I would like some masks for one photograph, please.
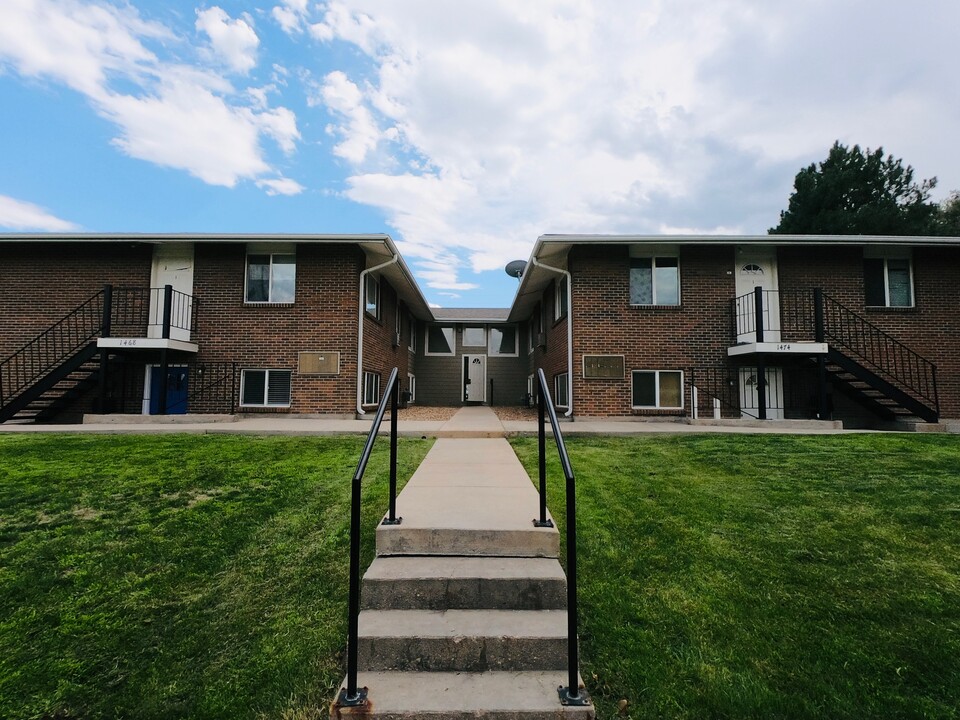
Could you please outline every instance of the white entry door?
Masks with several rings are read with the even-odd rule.
[[[160,338],[162,327],[163,297],[162,288],[168,284],[176,291],[188,297],[175,296],[172,325],[180,326],[171,329],[171,339],[190,341],[190,331],[191,309],[188,304],[192,303],[194,271],[194,243],[167,243],[155,246],[154,251],[151,278],[151,286],[152,290],[150,302],[150,324],[147,337]]]
[[[756,368],[739,368],[740,401],[742,417],[759,418],[759,380]],[[781,368],[775,368],[767,367],[765,371],[766,395],[766,418],[773,420],[784,418],[783,374]]]
[[[763,295],[763,325],[765,342],[777,342],[781,339],[780,332],[780,313],[776,256],[776,251],[772,248],[760,248],[738,247],[736,253],[736,295],[738,299],[736,310],[737,336],[737,343],[754,342],[756,339],[756,322],[755,301],[753,297],[744,297],[760,287],[765,291]]]
[[[463,355],[463,402],[485,402],[486,372],[486,355]]]

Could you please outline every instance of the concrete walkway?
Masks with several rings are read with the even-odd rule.
[[[333,419],[321,417],[296,417],[281,415],[245,416],[147,416],[137,415],[87,416],[88,421],[82,424],[55,425],[51,424],[0,424],[0,433],[26,433],[37,432],[131,434],[162,433],[274,435],[303,435],[314,436],[355,434],[368,435],[374,415],[370,413],[361,419]],[[590,419],[564,423],[562,431],[565,437],[596,434],[621,436],[655,434],[717,433],[800,434],[831,434],[872,431],[860,430],[843,430],[839,423],[812,421],[711,421],[640,421],[628,419]],[[448,421],[426,421],[400,420],[398,426],[400,435],[418,437],[499,437],[537,434],[537,424],[534,420],[500,421],[492,409],[485,406],[462,407]],[[385,420],[380,433],[389,433],[389,423]]]
[[[470,433],[468,425],[475,424],[481,437],[438,439],[397,498],[397,512],[403,519],[402,524],[394,526],[380,525],[377,530],[377,546],[379,554],[454,555],[478,554],[517,557],[558,557],[558,535],[554,528],[532,528],[539,506],[538,492],[506,439],[486,437],[490,424],[478,413],[468,413],[476,422],[462,421],[458,432]],[[464,408],[468,410],[489,410],[485,408]]]

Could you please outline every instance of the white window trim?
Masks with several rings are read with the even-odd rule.
[[[292,400],[292,371],[278,368],[245,368],[241,370],[240,386],[241,392],[240,407],[290,407]],[[265,372],[264,393],[263,403],[251,403],[243,396],[245,384],[244,379],[247,372]],[[270,377],[272,373],[281,373],[289,376],[290,384],[290,400],[285,403],[269,403],[267,400],[269,396],[270,384]]]
[[[244,262],[244,281],[243,285],[244,305],[290,305],[296,302],[296,272],[297,264],[295,251],[291,245],[289,251],[275,248],[267,250],[248,246]],[[268,296],[273,296],[274,256],[290,255],[294,257],[294,297],[290,300],[278,300],[252,301],[247,298],[250,263],[249,259],[251,255],[265,255],[270,257],[269,266]]]
[[[661,370],[643,369],[633,369],[631,372],[631,408],[641,410],[641,409],[666,410],[683,410],[685,407],[685,394],[684,390],[685,384],[684,372],[680,370],[665,369]],[[654,385],[656,404],[651,406],[649,405],[639,406],[633,404],[635,373],[654,373]],[[678,406],[664,406],[660,404],[660,386],[659,381],[661,372],[666,373],[680,374],[680,392],[681,404]]]
[[[652,299],[652,303],[636,303],[630,302],[631,307],[681,307],[682,301],[681,266],[679,253],[675,251],[669,252],[659,252],[655,254],[631,254],[630,258],[631,262],[630,270],[632,270],[632,261],[636,259],[647,259],[651,260],[651,279]],[[656,261],[658,257],[663,258],[668,257],[676,260],[677,282],[677,303],[663,303],[658,301],[658,293],[656,279]]]
[[[564,372],[556,375],[554,379],[554,402],[555,406],[564,408],[569,407],[569,396],[564,403],[559,402],[559,390],[561,386],[561,378],[562,380],[562,387],[565,395],[569,392],[569,372]]]
[[[482,325],[464,325],[463,327],[461,343],[462,347],[481,348],[486,348],[488,343],[488,335],[486,326]],[[468,329],[475,330],[480,330],[483,334],[483,339],[480,343],[472,344],[468,344],[466,340]]]
[[[364,371],[363,376],[363,405],[368,406],[375,406],[379,404],[380,400],[380,374],[368,371]],[[372,401],[368,401],[368,388],[370,388],[368,382],[372,382],[372,387],[376,399]]]
[[[408,340],[408,350],[415,353],[416,351],[416,319],[411,313],[408,316],[409,333]]]
[[[444,334],[448,341],[448,345],[450,348],[450,352],[432,352],[429,348],[429,327],[425,333],[424,348],[424,356],[441,356],[448,357],[456,355],[456,347],[455,328],[451,325],[434,326],[442,330],[450,330],[449,337],[445,332]]]
[[[408,372],[408,392],[410,393],[410,397],[409,402],[414,404],[416,400],[416,378],[414,374]]]
[[[366,277],[364,292],[364,310],[367,315],[377,320],[381,319],[381,288],[379,279],[371,274]],[[376,289],[375,312],[371,312],[369,308],[369,298],[371,282]]]
[[[876,308],[911,308],[915,307],[915,298],[914,265],[911,255],[895,254],[878,254],[864,252],[864,260],[881,260],[883,264],[884,305],[865,305],[865,307]],[[908,305],[892,305],[890,299],[889,266],[888,264],[890,260],[907,262],[909,274],[910,290],[910,301]]]
[[[531,315],[528,325],[528,355],[533,353],[537,346],[537,336],[543,332],[542,327],[542,317],[540,308],[538,307],[535,313]]]
[[[508,326],[491,326],[488,330],[488,355],[492,357],[519,357],[519,329],[516,325]],[[514,331],[514,351],[501,353],[498,346],[494,348],[493,337],[493,331],[502,331],[504,327],[512,327]]]
[[[567,281],[567,276],[563,275],[556,280],[554,284],[554,320],[558,321],[566,317],[569,312],[569,308],[565,308],[564,312],[560,313],[561,303],[566,305],[567,299],[567,293],[565,285]]]

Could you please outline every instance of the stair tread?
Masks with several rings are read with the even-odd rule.
[[[408,637],[431,638],[485,637],[548,638],[567,638],[567,612],[561,609],[541,610],[497,610],[489,609],[457,610],[363,610],[359,616],[359,637],[404,638]]]
[[[459,720],[478,717],[514,719],[522,717],[532,720],[562,717],[594,718],[594,706],[578,707],[561,706],[556,689],[567,684],[567,673],[562,670],[538,671],[440,672],[359,672],[358,685],[369,688],[369,698],[372,708],[368,718],[431,717]]]
[[[382,581],[416,579],[434,580],[439,579],[555,579],[565,582],[565,573],[556,558],[538,558],[447,556],[407,556],[398,555],[377,557],[364,575],[364,580]]]

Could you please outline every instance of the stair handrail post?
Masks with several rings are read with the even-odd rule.
[[[544,372],[542,368],[538,368],[537,375],[539,388],[540,404],[549,418],[558,452],[561,466],[566,480],[566,529],[567,588],[568,654],[568,685],[558,687],[558,693],[561,704],[567,706],[587,706],[591,704],[588,693],[579,686],[579,664],[577,631],[578,623],[577,584],[577,560],[575,478],[563,438]]]
[[[763,300],[763,287],[757,286],[754,290],[754,304],[755,324],[756,342],[760,343],[764,342]]]
[[[358,620],[360,609],[360,532],[361,482],[388,405],[393,407],[392,427],[397,413],[395,389],[397,385],[398,368],[394,367],[391,372],[384,393],[381,398],[369,433],[352,480],[350,534],[350,565],[348,615],[347,674],[345,689],[341,690],[335,703],[336,707],[356,707],[366,705],[368,690],[357,686],[359,633]],[[385,518],[383,524],[389,524],[389,518]]]
[[[163,290],[162,332],[161,335],[162,339],[169,339],[170,337],[173,291],[173,286],[170,284],[165,284]]]
[[[545,402],[543,392],[538,392],[538,483],[539,505],[539,518],[533,522],[535,527],[553,527],[553,523],[546,516],[547,511],[546,492],[545,424]]]

